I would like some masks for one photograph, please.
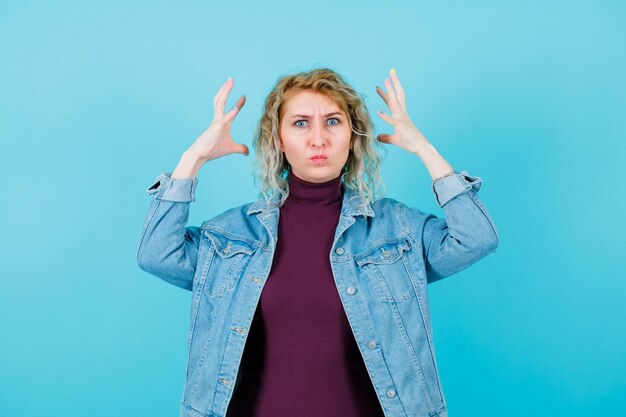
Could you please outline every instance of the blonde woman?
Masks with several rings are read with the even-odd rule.
[[[228,79],[215,96],[213,122],[187,150],[174,171],[161,174],[148,190],[151,200],[136,258],[142,269],[174,285],[192,291],[186,379],[180,406],[180,416],[200,417],[339,416],[447,416],[447,408],[436,362],[430,320],[427,285],[464,269],[498,248],[497,229],[477,194],[483,181],[465,171],[457,172],[413,124],[406,111],[405,93],[394,69],[385,80],[385,89],[375,88],[391,113],[377,112],[395,131],[374,138],[372,121],[362,98],[338,73],[326,67],[279,78],[266,100],[253,143],[256,150],[255,178],[260,188],[259,200],[229,210],[197,226],[187,226],[190,202],[194,202],[198,171],[204,163],[234,153],[249,154],[248,148],[232,139],[229,129],[246,100],[243,95],[228,112],[224,107],[235,80]],[[381,195],[382,183],[379,173],[382,143],[397,146],[416,155],[431,175],[433,196],[446,215],[443,219]]]

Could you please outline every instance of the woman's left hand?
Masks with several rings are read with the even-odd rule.
[[[422,133],[416,128],[410,119],[406,111],[405,93],[394,69],[390,70],[390,78],[385,79],[386,94],[380,87],[376,87],[376,90],[390,109],[392,115],[390,116],[379,110],[378,113],[382,119],[393,126],[395,130],[393,134],[379,134],[376,139],[381,142],[396,145],[412,153],[417,153],[429,143]]]

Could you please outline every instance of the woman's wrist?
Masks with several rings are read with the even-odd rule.
[[[439,153],[431,143],[427,143],[414,153],[421,159],[429,173],[433,181],[443,178],[454,173],[454,169]]]
[[[206,161],[195,154],[189,151],[185,151],[182,156],[176,168],[172,173],[171,178],[174,179],[184,179],[196,177],[199,171],[202,166]]]

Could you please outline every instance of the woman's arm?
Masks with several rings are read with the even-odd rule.
[[[405,94],[395,71],[391,69],[389,78],[385,80],[386,92],[377,87],[377,91],[391,110],[392,115],[387,115],[379,111],[380,117],[394,127],[394,134],[380,134],[377,139],[382,142],[396,145],[418,156],[422,161],[433,179],[432,189],[438,204],[443,210],[446,216],[441,219],[432,214],[404,205],[402,211],[405,223],[411,230],[414,237],[423,247],[428,283],[433,282],[456,273],[496,250],[499,241],[496,227],[477,194],[482,182],[480,178],[467,175],[466,170],[458,174],[411,121],[406,110]]]
[[[176,179],[173,173],[164,173],[158,176],[154,183],[147,190],[147,194],[153,194],[153,198],[150,202],[137,252],[137,262],[141,269],[174,285],[191,291],[196,267],[200,236],[199,227],[195,226],[185,227],[188,220],[190,203],[195,201],[195,191],[197,183],[197,170],[201,165],[184,153],[174,173],[187,177]]]
[[[482,181],[481,177],[471,176],[465,171],[455,172],[453,174],[433,181],[432,188],[437,203],[444,210],[445,218],[439,218],[433,214],[424,212],[404,205],[402,213],[405,224],[410,228],[415,239],[422,245],[428,283],[450,276],[470,266],[490,253],[495,252],[499,243],[497,228],[487,210],[482,203],[477,193],[481,187]]]
[[[183,154],[175,170],[159,175],[153,185],[147,189],[148,194],[154,195],[148,209],[136,255],[137,261],[140,268],[174,285],[192,291],[198,255],[200,239],[200,227],[194,226],[186,227],[189,215],[189,207],[191,202],[195,201],[195,192],[198,172],[205,162],[233,153],[242,153],[248,156],[248,149],[246,145],[235,143],[230,135],[230,125],[245,102],[243,95],[228,112],[224,112],[225,104],[234,82],[230,77],[220,89],[214,99],[215,114],[211,124]]]
[[[416,147],[414,152],[423,162],[433,179],[432,188],[436,201],[445,213],[445,218],[439,218],[433,214],[423,212],[405,206],[404,216],[416,239],[422,243],[428,284],[461,271],[496,250],[499,240],[496,226],[477,194],[482,184],[482,178],[468,175],[467,171],[457,172],[450,165],[424,137],[421,145]]]

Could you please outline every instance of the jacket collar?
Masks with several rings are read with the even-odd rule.
[[[359,215],[375,217],[374,211],[369,202],[366,206],[360,204],[364,201],[357,191],[344,186],[344,190],[341,211],[343,215],[350,216],[355,216]],[[250,215],[261,212],[268,212],[277,209],[280,198],[280,193],[275,191],[270,200],[270,205],[267,209],[267,204],[264,198],[259,199],[250,206],[247,211],[247,214]],[[347,175],[345,173],[341,175]]]

